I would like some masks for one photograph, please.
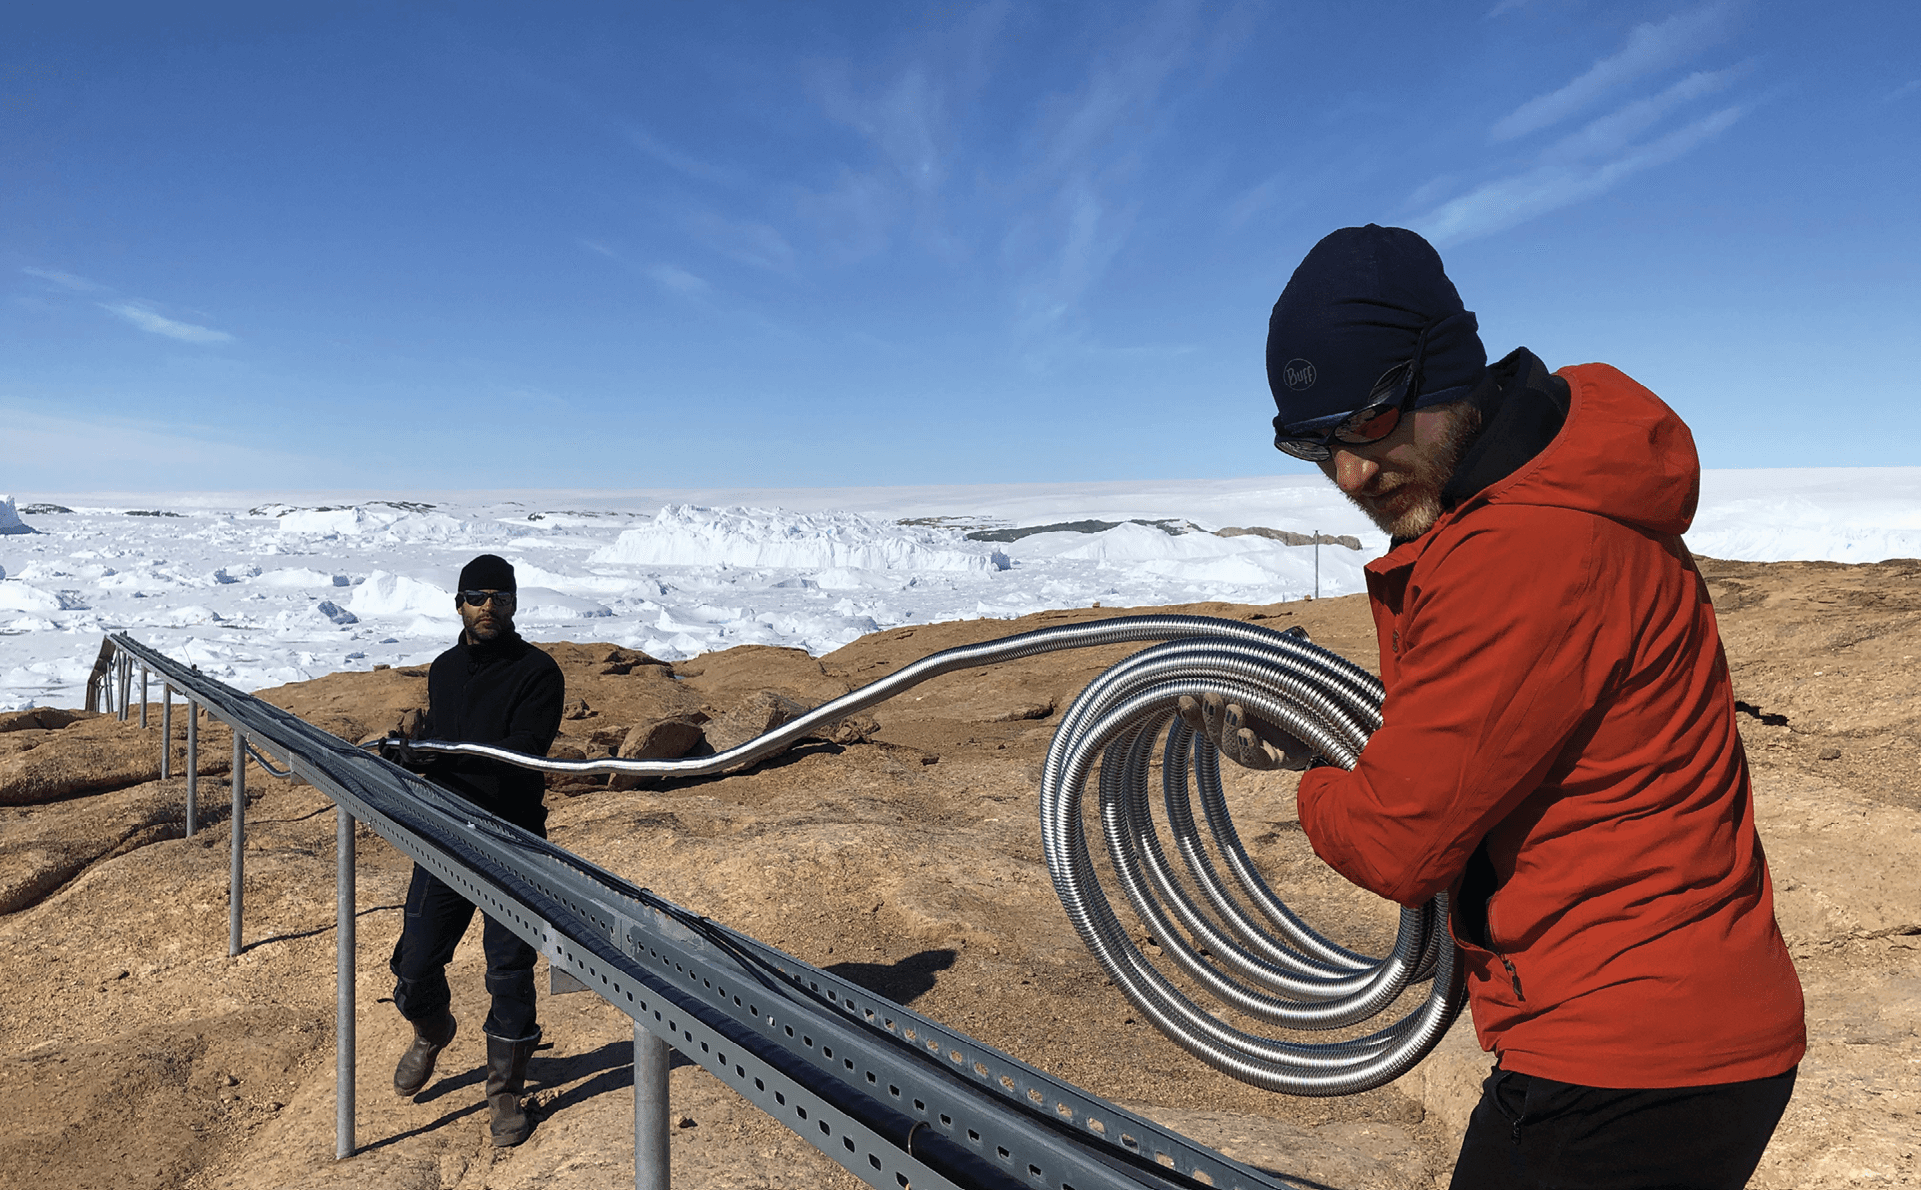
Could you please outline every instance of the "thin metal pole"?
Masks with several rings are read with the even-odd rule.
[[[129,718],[131,691],[131,661],[123,656],[120,661],[118,676],[118,719],[124,723]]]
[[[140,727],[145,730],[148,726],[149,669],[143,664],[140,668]]]
[[[171,777],[171,747],[172,691],[170,683],[163,683],[163,695],[161,711],[161,723],[162,743],[160,763],[160,779],[164,781]]]
[[[243,861],[245,799],[245,737],[237,723],[233,726],[233,754],[230,783],[232,796],[230,819],[231,838],[230,865],[230,958],[241,952],[244,872]]]
[[[1319,550],[1321,538],[1321,531],[1317,529],[1314,532],[1314,595],[1317,600],[1320,596],[1319,585],[1320,574],[1319,559]]]
[[[196,830],[198,765],[198,723],[200,714],[198,705],[189,698],[187,702],[186,763],[186,786],[185,829],[187,837],[192,837]]]
[[[668,1111],[669,1107],[668,1079],[671,1051],[666,1043],[635,1020],[633,1041],[635,1151],[634,1190],[669,1190],[670,1180]]]
[[[355,1153],[355,940],[355,821],[343,805],[337,808],[337,1006],[336,1159],[345,1159]]]

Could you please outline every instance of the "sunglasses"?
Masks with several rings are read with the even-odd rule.
[[[1367,403],[1352,412],[1335,414],[1286,427],[1276,418],[1275,447],[1288,455],[1308,461],[1323,462],[1331,458],[1333,445],[1337,443],[1360,445],[1377,442],[1394,432],[1418,391],[1417,373],[1412,360],[1390,368],[1373,387]]]
[[[463,590],[458,593],[460,601],[469,606],[480,607],[491,601],[495,609],[502,612],[512,612],[517,604],[517,595],[510,591]]]

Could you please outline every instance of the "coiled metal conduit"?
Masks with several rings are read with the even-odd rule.
[[[1121,991],[1158,1027],[1196,1057],[1242,1081],[1285,1094],[1343,1096],[1386,1084],[1412,1068],[1444,1035],[1465,998],[1458,955],[1445,931],[1445,898],[1402,912],[1395,944],[1385,957],[1363,955],[1324,938],[1295,915],[1257,872],[1229,816],[1215,748],[1176,716],[1178,698],[1216,692],[1305,742],[1327,760],[1351,768],[1380,717],[1381,684],[1365,671],[1299,637],[1223,618],[1164,616],[1125,617],[1051,628],[937,652],[735,748],[706,757],[672,760],[551,760],[484,745],[415,740],[412,750],[479,755],[538,771],[665,777],[705,777],[765,759],[843,719],[942,674],[1074,648],[1158,641],[1097,677],[1061,717],[1043,772],[1039,799],[1044,850],[1055,888],[1076,930]],[[1098,762],[1098,812],[1108,857],[1131,906],[1181,974],[1243,1017],[1293,1030],[1341,1029],[1379,1015],[1415,982],[1431,981],[1426,1000],[1389,1026],[1351,1040],[1311,1043],[1260,1037],[1204,1009],[1147,958],[1129,937],[1100,883],[1083,825],[1083,792]],[[1148,770],[1162,732],[1162,799],[1180,870],[1170,861],[1151,811]],[[1227,877],[1216,867],[1193,811],[1190,783]]]

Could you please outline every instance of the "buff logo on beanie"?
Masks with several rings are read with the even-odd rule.
[[[1371,225],[1334,231],[1314,246],[1294,272],[1273,309],[1266,348],[1267,372],[1278,413],[1276,430],[1355,410],[1365,404],[1375,385],[1393,368],[1414,360],[1418,379],[1415,408],[1465,398],[1485,372],[1486,357],[1474,315],[1466,310],[1436,251],[1415,231]]]
[[[477,591],[489,590],[500,591],[516,591],[516,582],[514,568],[509,562],[495,555],[483,554],[470,561],[460,572],[457,589]]]

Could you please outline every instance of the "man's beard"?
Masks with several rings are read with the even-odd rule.
[[[1348,496],[1391,540],[1406,540],[1421,536],[1431,528],[1442,513],[1441,494],[1482,425],[1480,410],[1462,403],[1445,424],[1442,437],[1431,451],[1417,457],[1409,470],[1392,474],[1380,472],[1366,490]]]

